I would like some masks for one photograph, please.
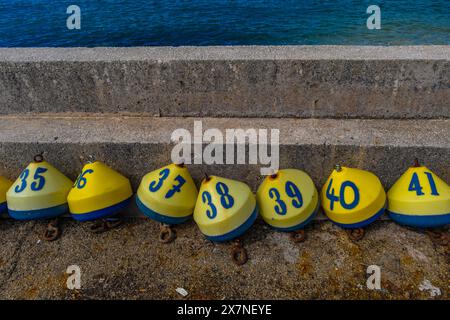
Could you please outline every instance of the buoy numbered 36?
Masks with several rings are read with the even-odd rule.
[[[271,176],[267,176],[259,187],[257,193],[257,200],[259,211],[265,222],[274,228],[281,231],[293,231],[301,229],[309,223],[317,212],[319,207],[319,200],[318,193],[311,178],[305,172],[295,169],[284,169]]]
[[[352,168],[336,166],[328,179],[324,185],[321,192],[321,198],[323,210],[331,221],[344,228],[362,228],[373,222],[384,213],[386,205],[386,194],[380,181],[373,173],[363,170]]]
[[[426,166],[417,166],[408,168],[406,172],[397,180],[387,193],[388,199],[388,213],[391,219],[400,224],[420,228],[429,228],[443,226],[450,223],[450,187],[430,170]]]
[[[130,182],[127,178],[99,161],[86,164],[83,168],[82,172],[78,177],[71,190],[68,196],[68,201],[70,212],[73,218],[80,221],[86,221],[99,219],[115,215],[127,207],[130,202],[133,193]]]
[[[239,181],[214,176],[210,176],[203,180],[199,192],[194,212],[194,219],[202,233],[210,240],[215,241],[228,241],[238,237],[248,230],[257,218],[258,212],[255,197],[248,185]]]
[[[138,207],[145,215],[159,222],[170,225],[183,223],[189,219],[193,213],[198,194],[197,188],[186,166],[179,164],[172,164],[146,174],[143,178],[137,192],[136,201]]]
[[[62,215],[68,211],[67,200],[67,196],[73,183],[70,179],[63,174],[50,164],[42,159],[40,155],[38,161],[31,162],[23,171],[7,192],[7,202],[9,214],[12,218],[19,220],[50,219]]]

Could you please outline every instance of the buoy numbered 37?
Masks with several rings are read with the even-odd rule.
[[[256,219],[258,214],[255,197],[248,185],[239,181],[213,176],[203,179],[199,192],[194,212],[194,219],[202,233],[209,239],[213,241],[228,241],[238,237],[250,228]]]
[[[386,205],[386,194],[380,181],[373,173],[363,170],[352,168],[336,166],[328,179],[322,188],[321,197],[323,210],[331,221],[344,228],[363,228],[374,221],[384,213]]]
[[[159,222],[170,225],[182,223],[186,221],[192,216],[198,194],[197,188],[187,168],[182,164],[172,164],[146,174],[143,178],[137,192],[136,201],[138,207],[145,215]]]

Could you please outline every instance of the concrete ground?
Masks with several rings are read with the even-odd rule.
[[[64,233],[60,239],[51,243],[41,240],[45,222],[17,222],[4,219],[0,221],[0,299],[224,299],[448,299],[449,287],[449,247],[433,242],[428,234],[399,226],[389,221],[378,221],[367,229],[365,238],[358,242],[352,242],[343,230],[326,221],[316,221],[307,230],[307,240],[302,243],[294,243],[288,234],[272,231],[260,219],[241,240],[248,251],[249,261],[244,266],[237,266],[231,261],[230,252],[233,244],[215,244],[206,240],[192,221],[176,228],[177,238],[172,244],[162,244],[158,241],[159,225],[151,220],[138,218],[128,220],[121,227],[99,235],[92,234],[88,224],[81,224],[66,218],[62,223]],[[72,291],[66,288],[66,268],[74,263],[81,268],[82,290]],[[366,285],[366,267],[374,264],[381,267],[381,290],[367,290]],[[181,297],[176,288],[184,288],[188,293],[187,297]]]

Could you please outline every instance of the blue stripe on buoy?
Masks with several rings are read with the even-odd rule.
[[[68,212],[68,206],[66,202],[65,204],[53,207],[43,209],[33,210],[27,210],[21,211],[8,209],[9,215],[13,218],[17,220],[30,220],[49,219],[54,218]]]
[[[388,210],[389,217],[396,222],[402,225],[420,228],[431,228],[436,227],[443,226],[450,223],[450,213],[443,214],[427,215],[416,215],[396,213],[392,212]]]
[[[258,215],[258,210],[256,205],[254,210],[250,216],[242,225],[230,232],[223,235],[217,236],[206,236],[207,239],[213,241],[218,242],[222,242],[229,241],[240,236],[244,233],[252,226],[256,219]]]
[[[290,232],[295,231],[301,229],[311,222],[317,214],[319,210],[320,207],[319,202],[316,207],[310,216],[304,221],[294,226],[284,228],[280,227],[276,227],[269,225],[269,226],[275,230],[285,232]]]
[[[144,205],[137,195],[136,197],[136,203],[141,212],[148,217],[161,223],[172,225],[179,224],[183,223],[189,220],[192,216],[192,214],[185,217],[172,217],[164,215],[161,214],[156,212]]]
[[[376,220],[385,212],[386,208],[386,203],[377,213],[368,219],[365,220],[357,223],[351,224],[343,224],[332,221],[334,224],[339,226],[345,229],[362,228],[370,224]]]
[[[86,213],[78,214],[71,214],[71,215],[75,220],[80,221],[89,221],[107,217],[110,216],[116,215],[128,206],[131,200],[131,197],[119,203],[109,207],[102,209]]]
[[[7,211],[7,204],[8,203],[4,202],[0,204],[0,213],[3,213]]]

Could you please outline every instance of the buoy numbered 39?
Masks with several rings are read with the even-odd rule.
[[[258,189],[257,194],[257,200],[259,211],[265,222],[274,228],[281,231],[293,231],[301,229],[311,221],[317,212],[319,207],[319,200],[318,193],[311,178],[305,172],[295,169],[284,169],[271,176],[267,176]]]
[[[130,202],[133,193],[130,182],[127,178],[99,161],[86,164],[83,168],[82,172],[78,177],[71,190],[68,196],[68,201],[70,212],[73,218],[80,221],[86,221],[99,219],[115,215],[127,207]]]
[[[450,187],[430,170],[426,166],[409,167],[406,172],[397,180],[387,193],[388,199],[388,213],[391,219],[400,224],[420,228],[429,228],[443,226],[450,223]]]
[[[68,211],[67,200],[67,196],[73,183],[72,181],[50,164],[42,159],[40,155],[40,159],[29,164],[23,171],[7,192],[7,202],[9,214],[12,218],[19,220],[50,219],[62,215]]]
[[[136,201],[138,207],[145,215],[159,222],[170,225],[183,223],[189,219],[193,213],[198,194],[197,188],[186,166],[179,164],[172,164],[146,174],[143,178],[137,192]]]
[[[13,183],[13,182],[1,176],[0,177],[0,214],[3,213],[5,213],[7,210],[7,203],[6,194],[9,189]]]
[[[194,212],[194,219],[202,233],[210,240],[222,242],[231,240],[238,237],[250,228],[256,219],[258,214],[255,197],[248,185],[239,181],[214,176],[210,176],[202,181]]]
[[[373,173],[363,170],[352,168],[337,166],[328,179],[322,189],[321,196],[323,210],[331,221],[344,228],[363,228],[374,221],[384,213],[386,205],[386,194],[380,181]]]

